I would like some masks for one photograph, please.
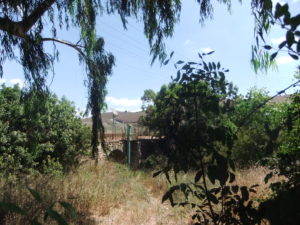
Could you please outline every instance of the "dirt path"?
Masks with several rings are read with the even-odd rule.
[[[112,209],[109,214],[105,216],[97,216],[96,212],[94,212],[92,218],[96,224],[107,225],[179,225],[188,224],[189,218],[186,218],[186,214],[182,213],[179,209],[173,208],[167,203],[162,204],[161,199],[152,195],[149,191],[145,197],[145,201],[137,201],[133,200],[129,202],[129,201],[117,208]]]

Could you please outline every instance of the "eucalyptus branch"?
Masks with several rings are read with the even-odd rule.
[[[86,56],[82,50],[83,46],[69,42],[67,41],[54,38],[42,38],[41,41],[51,41],[66,45],[71,47],[78,51],[80,55],[84,57],[86,60]]]
[[[54,4],[55,0],[46,0],[43,2],[39,4],[32,12],[29,16],[24,18],[22,21],[14,21],[12,20],[7,17],[0,17],[0,30],[6,31],[8,33],[24,39],[26,39],[27,35],[27,33],[32,27],[41,17],[50,7]]]
[[[54,4],[55,0],[45,0],[45,1],[41,3],[41,4],[37,6],[29,16],[24,18],[21,22],[22,25],[25,33],[27,33],[32,27],[41,17],[50,7]]]

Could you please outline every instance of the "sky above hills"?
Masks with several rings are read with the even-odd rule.
[[[176,74],[176,70],[173,65],[178,60],[198,62],[198,52],[216,51],[206,60],[220,61],[222,65],[230,70],[227,79],[237,85],[241,94],[245,94],[251,87],[266,88],[272,95],[283,89],[293,82],[293,77],[296,67],[300,63],[281,53],[277,58],[278,70],[270,71],[266,74],[255,74],[251,67],[250,61],[251,55],[251,46],[254,42],[254,19],[251,13],[249,2],[245,0],[243,4],[234,3],[230,14],[224,5],[215,4],[214,19],[206,21],[204,25],[199,24],[199,7],[195,1],[183,1],[182,10],[180,21],[176,26],[173,37],[165,41],[168,52],[175,51],[174,55],[170,63],[166,66],[161,66],[157,61],[151,67],[150,63],[152,58],[149,54],[149,48],[147,40],[144,35],[142,23],[133,19],[129,20],[127,30],[124,30],[119,16],[104,15],[97,20],[97,31],[99,36],[103,36],[105,40],[105,49],[116,56],[116,64],[107,86],[108,93],[106,99],[108,106],[108,112],[112,109],[123,111],[139,111],[141,104],[140,99],[145,89],[152,89],[157,92],[162,85],[171,82],[171,76]],[[87,90],[84,85],[85,73],[84,66],[79,64],[77,52],[67,46],[57,45],[60,55],[60,61],[55,64],[55,75],[50,74],[48,82],[50,89],[60,97],[65,96],[75,103],[76,108],[84,110],[87,100]],[[23,85],[24,77],[21,66],[13,62],[7,62],[4,66],[4,75],[0,82],[9,85],[18,84]],[[282,42],[285,34],[280,28],[274,28],[269,35],[267,42],[275,46]],[[58,38],[74,42],[78,42],[78,31],[73,30],[58,32]],[[282,3],[288,2],[292,11],[296,13],[300,12],[300,0],[292,0],[288,1],[273,1]],[[51,54],[52,44],[47,42],[46,47]]]

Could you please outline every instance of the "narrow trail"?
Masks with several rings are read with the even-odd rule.
[[[96,211],[94,212],[91,218],[95,221],[95,224],[108,225],[180,225],[189,224],[190,219],[185,216],[177,209],[172,207],[167,203],[161,203],[161,197],[153,196],[149,190],[147,194],[144,201],[139,201],[131,200],[133,201],[128,201],[124,204],[116,208],[112,209],[108,215],[102,216],[98,216]]]

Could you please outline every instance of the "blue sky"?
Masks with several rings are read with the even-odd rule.
[[[173,37],[165,41],[168,52],[175,51],[172,61],[166,66],[161,67],[158,62],[150,66],[151,58],[148,43],[143,33],[143,24],[133,19],[129,20],[128,29],[124,30],[119,17],[103,15],[97,19],[97,34],[104,37],[106,50],[114,54],[116,58],[116,65],[113,70],[113,74],[109,79],[107,87],[108,93],[107,97],[108,111],[112,109],[134,111],[140,110],[141,103],[140,99],[145,89],[151,89],[158,91],[162,85],[171,81],[171,76],[176,74],[176,70],[173,65],[177,60],[190,61],[198,61],[198,52],[215,50],[215,53],[207,60],[220,61],[222,65],[230,70],[227,79],[233,82],[239,89],[240,93],[245,94],[251,87],[256,86],[260,88],[264,87],[273,95],[293,82],[293,76],[298,62],[283,54],[277,57],[278,71],[271,71],[267,74],[255,74],[251,67],[250,61],[251,53],[251,45],[254,41],[254,19],[251,15],[250,6],[248,2],[233,4],[232,10],[229,14],[226,7],[216,3],[214,18],[205,22],[204,26],[199,23],[199,7],[195,1],[183,1],[181,17],[180,21],[176,26]],[[76,104],[76,108],[84,110],[87,100],[87,90],[84,86],[85,73],[83,65],[79,65],[77,52],[69,47],[57,44],[60,55],[60,61],[55,64],[55,77],[49,76],[50,89],[60,97],[65,96]],[[21,66],[12,62],[7,62],[4,67],[4,75],[0,82],[10,85],[23,82],[24,78]],[[280,28],[274,28],[269,35],[268,43],[277,46],[285,35]],[[78,41],[78,31],[74,30],[58,32],[58,38],[74,42]],[[300,6],[300,0],[285,1],[289,3],[292,11],[299,14]],[[46,47],[51,53],[52,44],[47,42]],[[284,1],[273,1],[283,3]]]

